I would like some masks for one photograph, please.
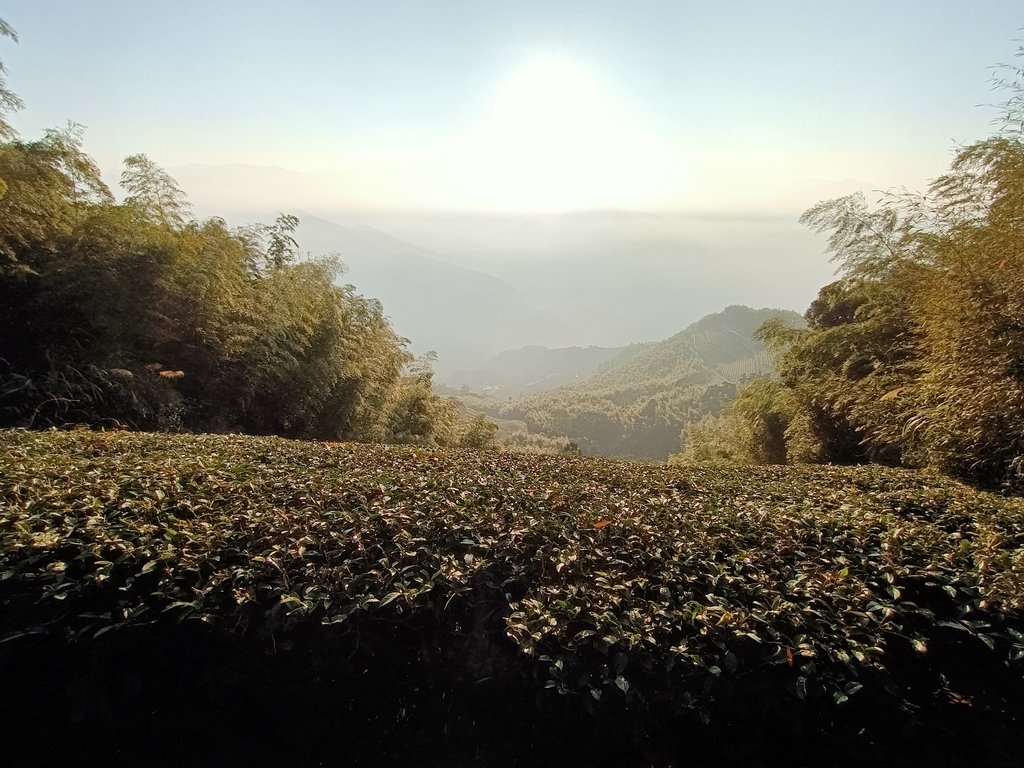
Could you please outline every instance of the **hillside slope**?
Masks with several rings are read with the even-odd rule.
[[[752,336],[759,324],[776,316],[793,325],[803,324],[803,318],[794,311],[730,306],[721,312],[709,315],[662,342],[631,345],[605,364],[595,374],[576,384],[509,402],[493,402],[467,398],[466,403],[493,416],[526,422],[530,431],[553,436],[564,435],[577,442],[584,453],[615,457],[663,459],[679,449],[681,430],[686,423],[718,410],[745,377],[769,374],[772,362],[761,343]]]

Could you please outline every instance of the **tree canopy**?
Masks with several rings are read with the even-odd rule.
[[[273,223],[231,229],[221,218],[195,219],[185,193],[167,172],[143,153],[126,157],[120,182],[127,195],[118,203],[82,146],[82,130],[73,124],[29,141],[19,139],[4,121],[0,125],[0,373],[0,425],[38,427],[71,423],[144,429],[227,431],[306,437],[446,444],[486,444],[493,431],[461,413],[456,404],[432,395],[429,361],[416,361],[391,326],[380,303],[337,281],[344,269],[336,258],[301,255],[292,236],[299,220],[284,214]],[[20,105],[0,77],[0,115]],[[0,36],[15,37],[12,29],[0,21]]]

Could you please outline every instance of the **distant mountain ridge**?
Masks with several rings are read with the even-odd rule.
[[[567,211],[559,215],[558,219],[563,222],[573,222],[597,220],[602,221],[636,221],[645,222],[662,220],[662,216],[652,212],[627,209],[611,208],[587,208]]]
[[[760,341],[754,338],[754,332],[766,320],[777,317],[792,325],[801,326],[804,318],[796,311],[776,309],[753,309],[739,305],[732,305],[719,312],[705,316],[678,333],[662,341],[630,345],[592,377],[580,384],[583,389],[600,389],[620,383],[641,381],[650,382],[674,378],[684,371],[689,378],[690,363],[697,362],[709,377],[721,379],[717,383],[732,382],[741,376],[764,374],[770,367],[770,362]]]
[[[337,253],[348,270],[340,281],[353,284],[359,293],[379,299],[398,333],[408,337],[415,352],[437,351],[439,357],[436,370],[443,372],[475,363],[516,337],[516,328],[528,322],[529,311],[514,287],[497,277],[444,261],[440,254],[393,237],[367,225],[344,226],[297,211],[300,221],[296,236],[300,248],[318,254]]]
[[[631,345],[603,364],[599,370],[581,382],[507,402],[476,399],[469,403],[495,417],[524,422],[530,432],[567,437],[578,443],[584,453],[631,458],[662,459],[679,450],[681,432],[685,424],[719,410],[747,377],[771,374],[772,359],[753,332],[765,321],[776,317],[797,328],[805,323],[801,315],[790,310],[752,308],[736,305],[705,317],[663,341]]]

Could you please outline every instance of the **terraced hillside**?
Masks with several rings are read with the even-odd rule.
[[[71,757],[115,765],[243,764],[277,758],[291,765],[686,765],[699,758],[725,765],[862,765],[870,758],[892,765],[1020,765],[1024,739],[1024,502],[985,494],[937,476],[878,468],[677,468],[567,457],[440,451],[248,437],[16,431],[0,433],[0,712],[8,729],[9,765],[40,765]]]

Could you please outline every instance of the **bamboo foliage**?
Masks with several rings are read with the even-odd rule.
[[[800,331],[767,322],[759,332],[776,357],[776,372],[786,388],[781,394],[792,408],[786,439],[789,460],[844,463],[865,461],[934,466],[986,486],[1020,491],[1024,483],[1024,132],[1010,125],[1001,134],[960,149],[947,172],[932,183],[925,195],[893,194],[873,208],[859,194],[821,203],[806,212],[801,221],[828,237],[828,251],[837,264],[840,279],[822,289],[806,315],[808,328]],[[755,416],[736,406],[727,422],[704,425],[700,441],[732,441],[732,453],[749,457],[759,451],[736,450],[748,437]],[[1024,93],[1016,90],[1006,114],[1019,114]]]

